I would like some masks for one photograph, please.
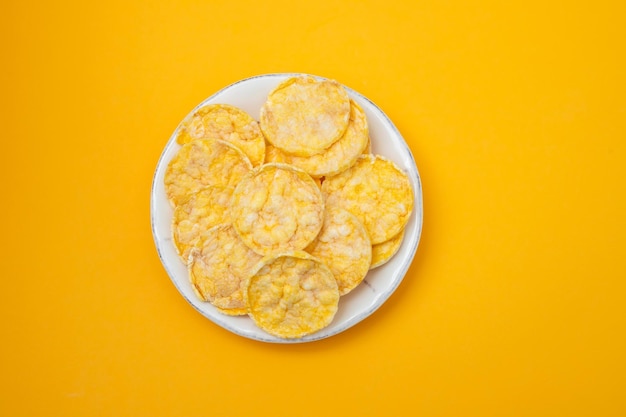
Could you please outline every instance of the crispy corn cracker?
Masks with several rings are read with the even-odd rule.
[[[284,153],[280,155],[281,151],[278,149],[272,150],[281,156],[272,156],[276,159],[281,159],[285,162],[300,168],[315,178],[335,175],[343,171],[353,165],[359,155],[365,151],[369,141],[369,137],[367,120],[364,112],[360,106],[354,101],[350,99],[350,118],[348,126],[343,136],[322,153],[307,157],[301,157]]]
[[[320,189],[311,177],[300,169],[284,164],[273,163],[262,165],[240,181],[234,191],[231,209],[231,215],[235,229],[243,241],[252,249],[260,254],[265,255],[292,250],[304,249],[317,235],[323,224],[324,205]]]
[[[372,245],[372,259],[370,269],[373,269],[382,265],[389,261],[398,251],[402,243],[405,233],[406,228],[403,228],[402,231],[395,236],[388,240],[378,244]]]
[[[296,251],[264,258],[256,272],[247,280],[244,292],[244,298],[249,315],[260,328],[273,335],[283,338],[298,338],[315,332],[330,324],[338,308],[339,294],[337,283],[328,267],[303,251]]]
[[[188,267],[190,280],[197,295],[204,301],[208,301],[224,314],[235,315],[246,314],[247,310],[244,305],[242,287],[244,282],[262,257],[251,250],[239,239],[231,224],[220,224],[208,230],[203,237],[203,247],[191,250]]]
[[[352,167],[338,175],[326,178],[322,184],[322,191],[327,205],[341,207],[349,211],[362,221],[368,232],[372,244],[376,244],[386,241],[400,232],[406,224],[412,211],[414,202],[413,192],[408,176],[392,162],[379,155],[361,155]]]
[[[200,108],[184,121],[177,137],[177,143],[184,144],[196,139],[219,139],[233,144],[243,151],[255,167],[264,162],[265,146],[265,140],[258,124],[248,113],[237,107],[225,104],[210,104]]]
[[[318,80],[309,76],[291,77],[278,85],[268,96],[260,111],[260,127],[267,140],[282,151],[299,156],[309,156],[321,153],[342,137],[347,128],[350,115],[350,100],[346,91],[338,82],[330,80]]]
[[[372,246],[366,230],[362,223],[352,214],[346,210],[336,207],[327,207],[323,226],[317,238],[307,247],[306,251],[329,267],[337,282],[340,295],[345,295],[357,286],[363,280],[370,268],[372,256]]]
[[[235,186],[252,168],[250,161],[238,148],[227,142],[219,140],[198,139],[190,142],[182,146],[168,165],[165,174],[164,181],[168,198],[173,206],[178,205],[201,189],[211,185],[226,186]]]
[[[233,188],[221,186],[209,186],[192,195],[186,200],[177,206],[173,212],[172,225],[172,238],[178,254],[185,263],[188,261],[190,250],[194,247],[202,246],[202,241],[204,233],[209,229],[216,225],[223,223],[230,223],[229,211]]]

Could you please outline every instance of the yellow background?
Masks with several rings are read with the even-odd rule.
[[[626,255],[626,151],[625,10],[622,1],[492,1],[343,1],[298,3],[289,1],[163,1],[55,2],[11,0],[0,5],[2,151],[0,169],[2,184],[0,396],[0,416],[383,416],[626,416]],[[202,317],[180,296],[160,264],[151,235],[149,216],[150,184],[159,155],[179,121],[206,96],[239,79],[269,72],[305,72],[333,78],[369,97],[391,117],[412,148],[423,181],[425,220],[421,243],[408,275],[388,302],[366,321],[330,339],[303,345],[272,345],[239,338]]]

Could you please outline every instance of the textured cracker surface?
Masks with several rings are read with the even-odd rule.
[[[372,246],[372,259],[370,269],[373,269],[384,264],[390,260],[397,252],[401,245],[405,234],[405,228],[403,228],[400,233],[390,239],[386,241]]]
[[[307,157],[301,157],[284,153],[278,157],[272,156],[274,158],[293,165],[304,170],[312,176],[318,178],[325,176],[332,176],[338,174],[353,165],[359,155],[365,151],[369,143],[369,134],[366,116],[361,107],[351,99],[350,114],[350,119],[346,131],[339,140],[334,143],[322,153]],[[273,152],[280,154],[281,150],[273,150]]]
[[[266,148],[265,163],[287,163],[286,154],[279,149],[274,146],[270,143],[266,143]]]
[[[364,224],[373,244],[384,242],[399,233],[407,223],[413,208],[414,200],[412,189],[407,175],[392,162],[378,155],[361,155],[352,167],[338,175],[326,178],[322,184],[322,190],[326,203],[330,206],[339,206],[351,212]]]
[[[314,240],[323,224],[324,206],[320,189],[313,179],[304,172],[286,164],[265,164],[240,181],[234,191],[231,209],[231,215],[235,229],[245,243],[259,254],[268,255],[286,251],[303,249]]]
[[[167,196],[173,206],[178,205],[195,193],[205,187],[214,185],[234,187],[252,168],[251,161],[237,148],[223,140],[194,140],[182,146],[167,167],[164,180]]]
[[[209,186],[192,195],[186,200],[176,207],[173,214],[172,225],[172,235],[175,246],[179,255],[185,264],[187,263],[191,249],[202,245],[203,241],[202,237],[205,232],[216,225],[230,222],[229,211],[233,189],[232,187],[216,186]]]
[[[370,268],[372,256],[372,246],[366,230],[362,223],[352,214],[346,210],[335,207],[326,207],[324,224],[318,236],[312,244],[307,247],[306,251],[329,267],[337,281],[340,295],[345,295],[361,283]]]
[[[290,78],[283,82],[270,93],[260,111],[260,127],[267,140],[282,151],[299,156],[311,156],[322,152],[335,142],[343,135],[347,128],[350,115],[350,100],[344,88],[337,81],[325,80],[318,81],[308,76]]]
[[[249,315],[260,328],[273,335],[284,338],[294,338],[301,337],[319,330],[330,324],[337,310],[340,297],[336,281],[328,267],[304,252],[297,251],[266,258],[263,265],[248,281],[245,291],[245,299]]]
[[[189,265],[189,278],[197,295],[202,299],[210,302],[223,313],[235,315],[247,313],[243,299],[243,284],[262,257],[251,250],[241,241],[230,224],[221,224],[208,230],[203,239],[204,243],[201,249],[192,249]]]
[[[264,162],[265,140],[257,121],[252,118],[249,114],[235,106],[224,104],[211,104],[200,108],[183,122],[177,140],[178,144],[184,144],[196,139],[219,139],[233,144],[243,151],[255,167]]]

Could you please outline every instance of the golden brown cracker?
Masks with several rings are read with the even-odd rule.
[[[233,144],[243,151],[248,156],[253,166],[257,166],[264,162],[265,146],[265,140],[257,121],[243,110],[235,106],[224,104],[209,104],[198,109],[183,122],[177,137],[178,144],[184,144],[196,139],[219,139]]]
[[[369,134],[367,120],[364,111],[355,101],[351,100],[350,120],[347,129],[340,139],[334,143],[327,149],[321,153],[307,157],[302,157],[283,153],[282,158],[285,162],[293,165],[305,171],[315,178],[320,178],[326,176],[332,176],[338,174],[353,165],[360,154],[364,152],[369,141]]]
[[[291,77],[278,85],[268,96],[260,111],[260,127],[267,140],[281,150],[290,154],[301,156],[311,156],[322,152],[339,139],[347,129],[350,115],[350,99],[345,89],[337,81],[327,80],[319,80],[309,76]]]
[[[192,249],[188,265],[189,277],[195,292],[203,301],[208,301],[224,313],[234,315],[245,314],[246,310],[243,298],[243,284],[262,257],[251,250],[239,239],[231,224],[222,224],[209,229],[203,237],[203,246],[199,249]]]
[[[297,251],[264,258],[258,269],[247,281],[244,292],[244,298],[249,315],[260,328],[273,335],[283,338],[298,338],[315,332],[329,325],[338,309],[339,293],[336,280],[328,267],[305,252]]]
[[[193,194],[206,187],[214,185],[234,187],[252,168],[250,161],[238,148],[227,142],[219,140],[201,139],[192,141],[182,146],[169,163],[166,169],[164,180],[167,196],[173,206],[180,204]]]
[[[202,245],[202,238],[204,233],[211,228],[216,225],[230,222],[229,212],[233,188],[221,186],[209,186],[197,192],[176,207],[173,213],[172,224],[172,236],[177,252],[183,261],[187,263],[191,249]]]
[[[370,269],[376,268],[386,263],[396,254],[400,247],[402,243],[405,233],[406,228],[403,228],[402,231],[395,236],[388,240],[374,245],[372,247],[372,259]]]
[[[372,256],[372,248],[368,234],[362,223],[352,214],[346,210],[336,207],[327,207],[323,226],[317,238],[307,247],[306,251],[329,267],[337,281],[340,295],[345,295],[357,286],[363,280],[370,268]]]
[[[368,231],[372,244],[384,242],[399,233],[406,224],[412,211],[414,202],[413,192],[408,176],[392,162],[379,155],[361,155],[352,167],[338,175],[326,178],[322,184],[322,190],[326,203],[330,206],[339,206],[349,211],[362,221]]]
[[[320,189],[313,179],[303,171],[286,164],[271,163],[261,166],[240,181],[233,194],[231,213],[235,229],[245,243],[259,254],[268,255],[279,252],[304,249],[317,235],[323,223],[324,205]]]

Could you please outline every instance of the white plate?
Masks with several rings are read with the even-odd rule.
[[[151,196],[151,222],[154,239],[161,260],[169,276],[180,293],[196,310],[216,324],[241,336],[265,342],[284,343],[308,342],[333,336],[353,326],[372,314],[392,295],[404,277],[413,259],[419,242],[422,226],[422,194],[420,178],[414,159],[408,146],[392,122],[374,103],[354,90],[346,87],[350,97],[360,104],[368,118],[373,153],[381,155],[393,161],[408,174],[413,189],[415,200],[414,210],[407,224],[404,241],[395,256],[387,263],[369,272],[362,284],[340,299],[338,311],[331,324],[318,332],[296,339],[281,339],[268,334],[259,328],[246,316],[228,316],[220,313],[209,303],[200,301],[194,293],[189,282],[186,268],[177,255],[171,236],[171,226],[172,210],[165,194],[164,175],[168,163],[180,148],[175,139],[179,126],[172,134],[160,158],[154,175]],[[203,105],[215,103],[230,104],[241,108],[257,119],[261,107],[270,91],[286,78],[302,74],[284,73],[261,75],[239,81],[217,92],[198,105],[191,113]]]

